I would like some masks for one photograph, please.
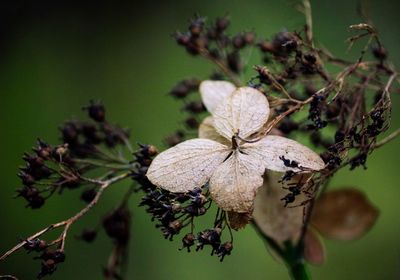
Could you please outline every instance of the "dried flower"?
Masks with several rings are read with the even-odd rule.
[[[208,181],[211,196],[218,206],[224,210],[242,213],[252,212],[254,198],[258,188],[263,184],[262,174],[267,169],[283,172],[287,171],[302,172],[309,172],[322,169],[325,165],[321,158],[311,150],[295,141],[279,136],[265,136],[259,139],[254,138],[255,134],[260,133],[269,116],[269,106],[267,98],[260,92],[254,88],[246,87],[236,88],[233,84],[223,81],[205,81],[199,86],[203,101],[208,111],[212,113],[212,122],[209,118],[204,121],[210,139],[193,139],[185,141],[161,153],[154,159],[147,172],[147,176],[152,183],[171,192],[186,192],[198,187],[203,187]],[[289,159],[297,165],[285,164],[281,157]],[[201,130],[204,125],[200,128],[200,138],[202,134]],[[215,133],[210,132],[215,127]],[[225,140],[218,141],[221,137]]]

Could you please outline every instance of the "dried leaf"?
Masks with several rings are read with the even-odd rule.
[[[228,218],[230,226],[232,229],[237,230],[244,228],[250,221],[252,216],[251,213],[239,213],[230,211],[229,213],[228,211]]]
[[[262,175],[264,172],[263,164],[255,158],[253,158],[236,150],[235,149],[230,157],[221,164],[215,171],[210,180],[209,186],[211,195],[213,199],[218,205],[222,209],[226,211],[231,211],[241,213],[247,213],[253,211],[253,203],[257,190],[263,183]]]
[[[230,95],[236,90],[236,86],[230,82],[224,81],[218,81],[204,80],[200,85],[199,90],[204,104],[208,111],[208,112],[213,113],[218,105],[222,103],[224,99]]]
[[[325,248],[324,243],[321,237],[320,237],[316,231],[309,227],[305,235],[304,240],[304,257],[310,264],[315,265],[321,265],[324,263],[326,258],[325,253]]]
[[[211,140],[205,139],[192,139],[181,143],[159,154],[153,161],[149,168],[147,175],[148,179],[154,184],[172,192],[186,192],[196,187],[202,187],[208,181],[215,170],[224,160],[230,152],[229,148],[221,144]]]
[[[282,156],[286,159],[297,162],[300,167],[308,169],[309,171],[316,170],[320,170],[324,168],[325,164],[318,154],[317,154],[307,147],[293,140],[284,137],[268,135],[259,141],[252,143],[247,143],[243,144],[243,152],[259,157],[263,162],[266,169],[282,172],[291,170],[296,171],[304,171],[303,169],[294,167],[285,166]]]
[[[207,116],[200,125],[199,128],[198,134],[199,138],[213,140],[226,145],[229,146],[231,145],[231,141],[223,137],[215,130],[213,122],[213,117],[211,116]]]
[[[283,188],[282,184],[278,182],[282,174],[275,172],[267,171],[264,177],[264,184],[259,190],[255,199],[253,216],[254,220],[262,232],[279,243],[281,243],[288,240],[297,241],[303,224],[303,206],[296,207],[292,208],[284,207],[284,203],[281,199],[289,192]],[[296,175],[289,183],[297,183],[301,177]],[[300,194],[299,200],[303,199]]]
[[[238,89],[231,95],[226,98],[215,110],[213,114],[214,118],[214,126],[219,134],[230,140],[232,136],[239,132],[239,137],[246,138],[261,129],[268,119],[269,113],[269,105],[266,97],[256,89],[248,87],[243,87]]]
[[[354,188],[344,188],[337,190],[331,191],[324,193],[316,200],[311,221],[312,223],[321,234],[332,239],[345,240],[352,240],[362,237],[372,227],[377,219],[379,212],[377,208],[371,204],[367,197],[360,191]]]

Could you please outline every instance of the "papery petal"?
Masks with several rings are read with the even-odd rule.
[[[213,118],[212,116],[207,116],[200,125],[199,128],[198,134],[199,138],[213,140],[228,146],[231,145],[231,141],[230,141],[223,137],[218,133],[214,127],[214,123]]]
[[[264,183],[258,192],[255,200],[253,216],[255,222],[262,232],[277,242],[281,244],[285,241],[291,241],[296,242],[300,234],[303,224],[303,210],[304,206],[292,207],[294,208],[285,207],[284,203],[281,199],[287,195],[288,191],[283,188],[282,184],[278,182],[282,174],[270,171],[266,171],[264,178]],[[288,183],[298,183],[300,179],[305,180],[307,178],[297,175],[291,179]],[[296,199],[296,201],[301,201],[304,199],[303,195],[299,195]]]
[[[234,93],[224,100],[215,110],[213,115],[214,117],[214,125],[218,133],[230,140],[233,135],[238,132],[240,137],[245,138],[260,130],[267,121],[269,114],[269,106],[267,98],[259,91],[250,87],[243,87],[237,89]]]
[[[370,202],[364,193],[354,188],[343,188],[337,190],[325,192],[315,202],[313,213],[311,218],[311,222],[321,234],[332,239],[343,240],[353,240],[362,237],[375,223],[379,215],[379,210],[373,205]]]
[[[226,211],[231,211],[241,213],[252,213],[254,198],[258,188],[262,185],[263,181],[262,175],[264,172],[263,163],[258,160],[235,150],[228,159],[223,162],[215,171],[210,180],[209,185],[210,191],[212,198],[217,204],[221,208]]]
[[[206,108],[207,108],[208,112],[213,113],[218,105],[222,103],[222,101],[230,95],[236,90],[236,86],[230,82],[224,81],[219,81],[205,80],[200,84],[199,89],[202,99],[202,101]]]
[[[215,170],[224,160],[230,152],[229,148],[221,144],[211,140],[205,139],[192,139],[183,142],[161,153],[154,158],[148,170],[146,175],[151,182],[157,186],[172,192],[185,192],[204,185],[208,181]]]
[[[298,172],[303,171],[310,171],[314,170],[317,171],[323,169],[325,165],[324,161],[320,157],[319,155],[307,147],[298,142],[284,137],[268,135],[259,141],[252,143],[246,143],[242,145],[242,151],[251,155],[261,158],[264,163],[265,168],[274,171],[285,172],[290,170]],[[284,161],[279,157],[283,157],[288,160],[297,162],[301,168],[298,168],[285,166]]]

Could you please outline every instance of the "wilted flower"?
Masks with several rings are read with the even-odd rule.
[[[200,127],[199,136],[206,139],[193,139],[185,141],[161,153],[154,159],[146,175],[152,183],[171,192],[185,192],[206,185],[208,181],[211,196],[221,209],[241,213],[252,213],[254,200],[257,190],[263,183],[263,175],[266,169],[282,172],[293,171],[297,173],[310,172],[322,169],[325,164],[319,156],[308,148],[295,141],[279,136],[270,135],[259,137],[265,124],[268,120],[270,110],[268,101],[264,94],[254,88],[248,87],[237,88],[231,83],[224,81],[203,81],[200,86],[200,91],[204,105],[213,116],[206,118]]]

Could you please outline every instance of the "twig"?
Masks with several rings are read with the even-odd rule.
[[[92,182],[99,183],[100,187],[95,197],[86,207],[82,209],[76,214],[68,219],[51,225],[43,229],[29,237],[15,246],[5,253],[0,257],[0,261],[4,260],[13,253],[21,248],[29,241],[39,237],[47,232],[60,227],[64,227],[62,234],[56,241],[61,242],[60,250],[64,250],[65,241],[67,237],[68,230],[72,224],[83,216],[93,208],[97,203],[105,189],[107,189],[110,185],[127,177],[131,174],[129,173],[124,173],[118,176],[117,176],[105,181],[97,181],[93,179]]]
[[[398,136],[400,135],[400,128],[396,130],[386,137],[380,141],[376,143],[375,144],[374,146],[373,144],[373,148],[378,148],[386,144],[394,139]]]
[[[303,0],[304,13],[306,21],[306,37],[308,41],[308,42],[314,49],[313,35],[313,31],[312,14],[311,5],[309,0]]]
[[[300,102],[297,100],[292,98],[283,85],[278,82],[274,76],[268,69],[267,67],[258,65],[255,65],[253,68],[262,75],[266,76],[270,81],[271,82],[273,87],[274,87],[281,92],[291,101],[296,102]]]
[[[9,280],[18,280],[18,278],[12,275],[0,275],[0,279]]]

